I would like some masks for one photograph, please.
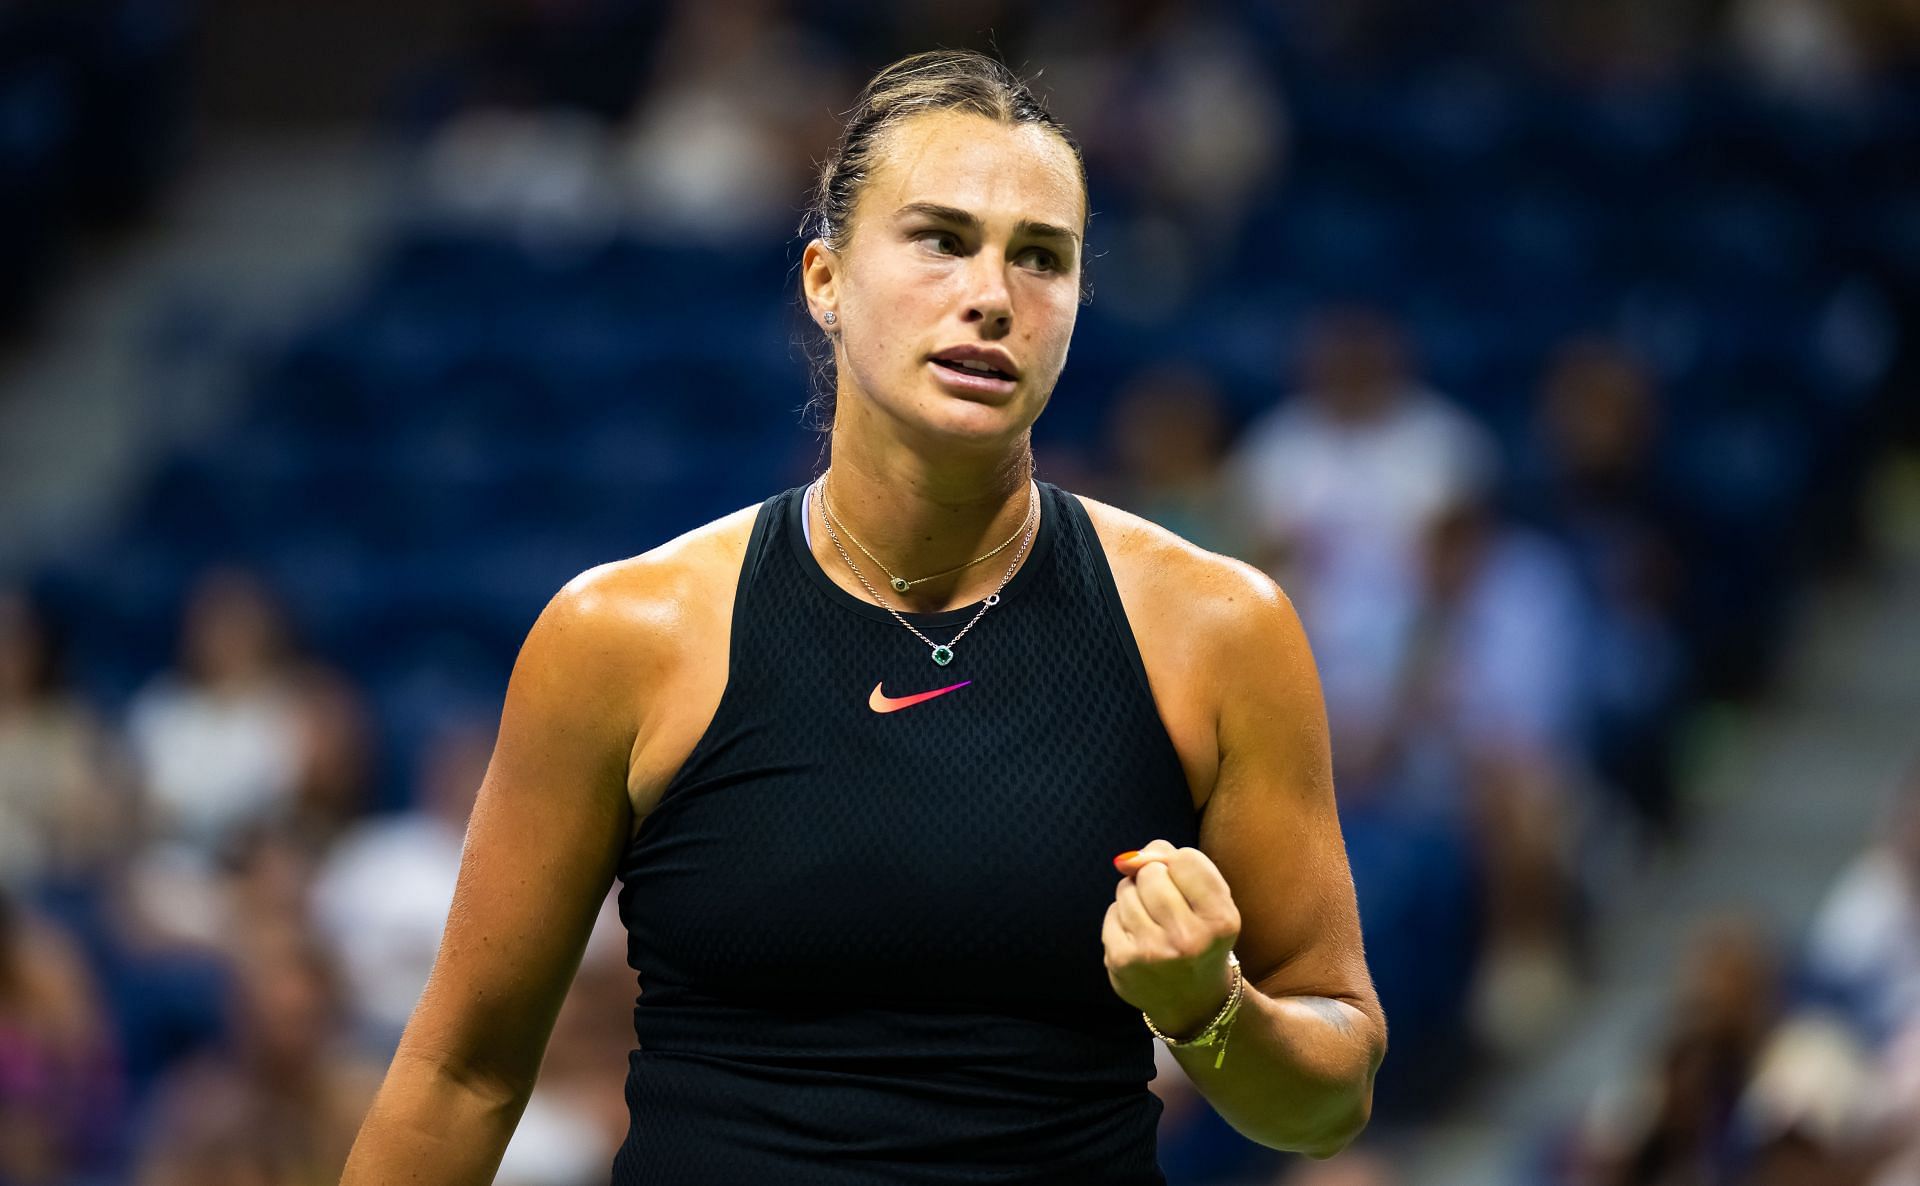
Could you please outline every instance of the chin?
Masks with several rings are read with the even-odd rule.
[[[1033,417],[1025,414],[1028,410],[1020,400],[999,405],[974,401],[940,392],[924,406],[922,421],[930,433],[983,445],[1005,443],[1017,438],[1031,426]]]

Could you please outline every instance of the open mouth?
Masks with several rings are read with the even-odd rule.
[[[936,364],[959,374],[1005,381],[1013,381],[1013,376],[1002,371],[978,364],[938,359],[933,359]]]

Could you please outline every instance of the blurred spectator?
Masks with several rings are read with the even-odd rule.
[[[1409,735],[1430,729],[1475,753],[1548,766],[1576,763],[1585,703],[1582,676],[1588,636],[1586,609],[1564,551],[1553,541],[1530,529],[1501,522],[1488,502],[1467,498],[1436,514],[1423,541],[1422,601],[1407,650],[1393,728]],[[1571,776],[1563,770],[1545,778],[1564,784]]]
[[[80,879],[106,860],[109,848],[129,841],[129,770],[100,719],[68,688],[53,628],[24,592],[0,589],[0,888],[23,889],[43,878]]]
[[[1737,1163],[1736,1110],[1780,1008],[1779,960],[1772,943],[1750,920],[1723,918],[1701,927],[1688,947],[1676,989],[1669,1030],[1657,1059],[1624,1082],[1607,1085],[1598,1095],[1577,1138],[1569,1180],[1588,1186],[1671,1186],[1727,1182]]]
[[[1597,1097],[1576,1139],[1564,1180],[1582,1186],[1661,1186],[1673,1182],[1759,1186],[1913,1186],[1920,1170],[1920,1001],[1913,984],[1915,869],[1920,851],[1920,764],[1915,765],[1897,794],[1881,837],[1841,878],[1811,929],[1792,995],[1775,952],[1753,924],[1727,920],[1703,931],[1692,945],[1659,1067],[1640,1079],[1611,1086]]]
[[[1475,1004],[1480,1035],[1509,1050],[1527,1048],[1545,1037],[1568,1003],[1573,986],[1572,912],[1577,871],[1572,858],[1586,810],[1584,761],[1578,745],[1587,705],[1582,677],[1590,638],[1588,610],[1563,551],[1537,532],[1501,524],[1485,502],[1468,499],[1435,516],[1424,542],[1423,596],[1404,643],[1395,699],[1375,729],[1350,720],[1348,738],[1360,791],[1385,778],[1397,799],[1424,798],[1452,805],[1471,822],[1484,879],[1487,950]]]
[[[449,728],[429,743],[419,777],[418,810],[366,819],[341,838],[320,865],[312,890],[314,920],[340,958],[354,1021],[367,1050],[388,1052],[397,1042],[431,970],[452,900],[468,818],[491,757],[492,729],[471,724]]]
[[[458,114],[436,132],[422,156],[419,180],[428,215],[436,221],[467,230],[486,232],[517,242],[539,254],[596,245],[611,237],[619,227],[622,199],[610,158],[611,144],[606,124],[593,116],[572,109],[480,107]]]
[[[379,1081],[380,1067],[342,1052],[343,1001],[328,958],[294,919],[255,937],[239,965],[230,1047],[198,1056],[175,1070],[158,1089],[146,1123],[148,1137],[138,1179],[142,1186],[305,1186],[338,1180],[352,1142]]]
[[[1882,1063],[1882,1087],[1885,1105],[1883,1112],[1892,1146],[1888,1158],[1872,1181],[1872,1186],[1915,1186],[1920,1183],[1920,1016],[1910,1017],[1904,1031],[1888,1048]]]
[[[369,728],[357,693],[338,674],[298,653],[279,607],[257,577],[241,569],[214,569],[203,575],[187,599],[178,670],[157,675],[137,693],[127,716],[130,736],[144,775],[151,819],[150,838],[131,852],[129,903],[147,937],[165,947],[180,942],[226,951],[245,919],[235,913],[259,901],[227,892],[226,875],[297,878],[352,817],[364,809],[371,775]]]
[[[1843,1006],[1860,1033],[1878,1048],[1890,1043],[1906,1029],[1920,1023],[1920,762],[1915,763],[1897,790],[1875,842],[1847,867],[1827,896],[1813,924],[1808,941],[1808,974],[1822,996]]]
[[[189,595],[185,611],[177,670],[158,675],[139,691],[129,709],[128,727],[153,807],[156,838],[208,859],[240,827],[290,810],[303,777],[303,700],[322,676],[297,653],[279,607],[259,578],[238,569],[215,569],[202,576]]]
[[[1871,74],[1893,70],[1910,63],[1920,44],[1920,16],[1911,4],[1896,0],[1738,0],[1728,7],[1725,32],[1737,57],[1760,81],[1777,94],[1811,104],[1833,104],[1863,99]]]
[[[374,761],[373,724],[360,692],[343,677],[319,668],[309,668],[300,682],[295,707],[296,738],[294,783],[282,815],[282,829],[315,858],[367,809],[373,795]]]
[[[221,902],[219,935],[221,952],[231,961],[243,961],[264,945],[277,941],[288,927],[307,927],[314,870],[312,852],[305,842],[285,828],[259,823],[231,837],[221,855],[220,879],[215,889]]]
[[[1737,0],[1728,7],[1727,30],[1732,49],[1747,68],[1775,93],[1810,102],[1825,103],[1857,97],[1865,64],[1841,6],[1825,0]]]
[[[0,886],[0,1181],[10,1186],[65,1186],[105,1167],[100,1160],[122,1121],[119,1065],[93,979],[76,947],[58,930],[22,912]]]
[[[1137,51],[1124,58],[1129,74],[1116,104],[1105,112],[1106,121],[1127,127],[1136,157],[1118,176],[1131,180],[1146,203],[1170,214],[1217,261],[1241,241],[1245,218],[1278,173],[1288,132],[1284,100],[1270,63],[1223,14],[1200,5],[1169,2],[1130,29]]]
[[[1896,791],[1876,840],[1840,876],[1809,931],[1803,973],[1808,991],[1800,1012],[1775,1032],[1740,1108],[1753,1163],[1741,1186],[1912,1185],[1920,1180],[1920,762],[1914,762]]]
[[[679,0],[655,51],[651,88],[631,112],[624,135],[624,173],[634,207],[635,231],[648,240],[761,243],[782,235],[792,223],[795,198],[806,188],[813,160],[829,151],[838,134],[833,105],[850,88],[835,47],[790,18],[780,0]]]
[[[835,141],[834,97],[846,92],[836,49],[787,16],[776,0],[728,0],[668,5],[666,23],[646,44],[651,63],[644,71],[630,68],[633,86],[644,77],[646,86],[615,123],[602,103],[560,105],[555,100],[565,87],[539,85],[529,94],[481,95],[434,133],[424,157],[422,188],[432,216],[472,228],[493,228],[542,253],[599,245],[623,229],[644,240],[719,246],[779,237],[791,223],[794,195],[804,189],[812,162]]]
[[[1788,1019],[1773,1034],[1758,1059],[1753,1079],[1740,1102],[1738,1117],[1743,1142],[1752,1147],[1749,1166],[1737,1177],[1742,1186],[1866,1186],[1873,1171],[1891,1153],[1891,1144],[1882,1133],[1884,1101],[1878,1097],[1877,1067],[1845,1025],[1834,1019],[1814,1013]]]
[[[1492,479],[1497,457],[1489,434],[1462,411],[1413,379],[1398,326],[1378,312],[1343,308],[1318,315],[1305,330],[1305,389],[1246,428],[1228,465],[1253,536],[1251,560],[1274,573],[1308,622],[1336,734],[1350,720],[1379,719],[1394,676],[1394,638],[1406,627],[1415,606],[1420,538],[1436,512]]]
[[[1641,820],[1661,836],[1671,836],[1678,823],[1673,781],[1675,738],[1687,671],[1687,654],[1676,624],[1679,585],[1683,580],[1680,506],[1659,468],[1660,416],[1645,366],[1606,340],[1581,338],[1562,343],[1549,360],[1531,442],[1516,484],[1521,513],[1555,533],[1569,545],[1592,603],[1597,638],[1587,675],[1593,702],[1592,751],[1598,774],[1623,793]]]
[[[1288,140],[1287,109],[1270,61],[1218,8],[1160,0],[1126,4],[1067,4],[1047,7],[1029,43],[1046,67],[1053,108],[1081,142],[1089,170],[1107,182],[1094,190],[1096,205],[1116,214],[1114,226],[1096,219],[1089,233],[1118,247],[1098,275],[1103,309],[1134,323],[1162,322],[1187,303],[1201,279],[1230,260],[1242,240],[1248,217],[1280,171]]]
[[[1227,428],[1225,406],[1210,376],[1195,367],[1173,364],[1149,370],[1120,390],[1106,427],[1109,463],[1102,475],[1108,496],[1117,504],[1154,522],[1207,549],[1233,556],[1245,556],[1249,548],[1222,470]]]

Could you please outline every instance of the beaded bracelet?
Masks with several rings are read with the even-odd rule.
[[[1221,1008],[1202,1030],[1191,1038],[1183,1040],[1173,1038],[1159,1030],[1150,1017],[1143,1011],[1142,1016],[1153,1035],[1171,1048],[1178,1049],[1219,1047],[1214,1066],[1217,1070],[1223,1063],[1231,1025],[1243,998],[1244,980],[1236,954],[1230,950],[1227,955],[1230,972],[1230,986],[1227,998]]]

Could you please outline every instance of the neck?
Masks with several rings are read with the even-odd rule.
[[[932,459],[914,451],[866,449],[836,429],[825,491],[840,529],[841,543],[865,577],[894,607],[907,612],[935,612],[973,603],[996,589],[1022,547],[1018,539],[990,560],[898,593],[887,585],[887,576],[847,536],[854,536],[895,575],[913,581],[972,561],[1022,530],[1029,508],[1030,446],[1024,433],[1014,451],[993,455],[962,455]],[[822,518],[824,507],[813,508],[813,552],[826,571],[856,595],[867,595],[832,542]]]

